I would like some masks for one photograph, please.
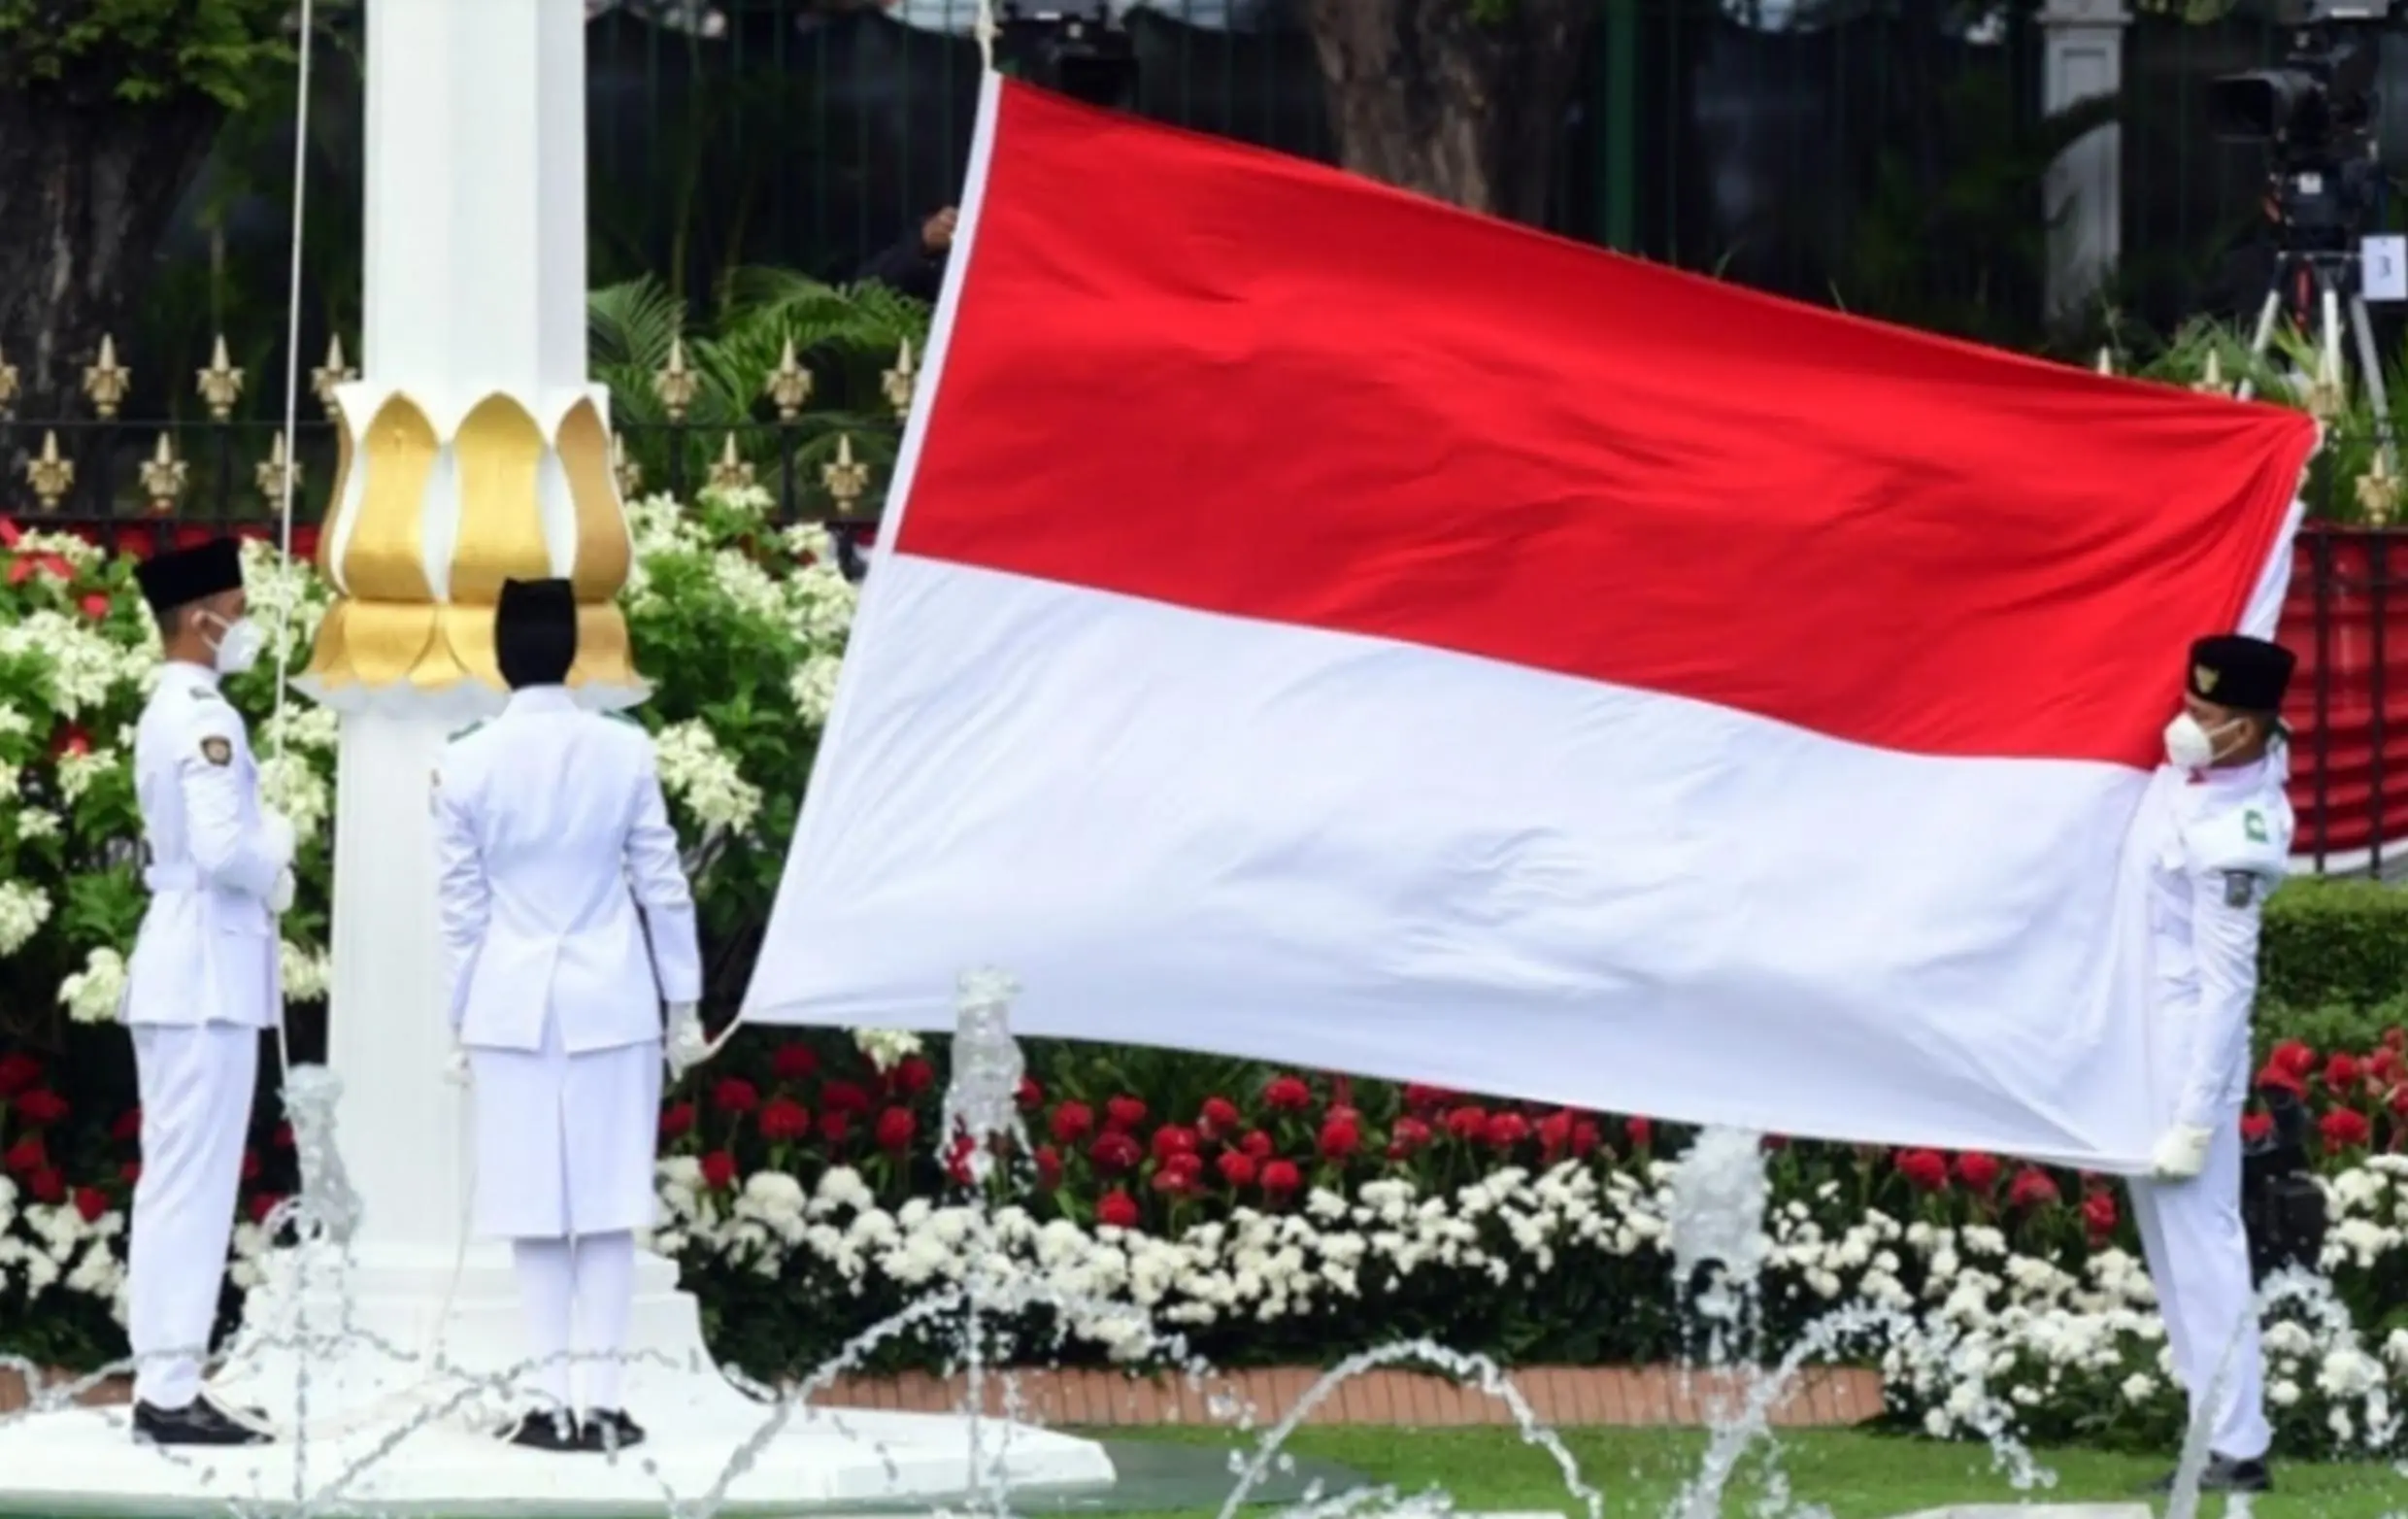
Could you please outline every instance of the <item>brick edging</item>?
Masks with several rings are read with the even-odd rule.
[[[1184,1374],[1142,1376],[1102,1369],[1028,1369],[1015,1374],[1019,1418],[1035,1424],[1104,1428],[1229,1422],[1236,1406],[1250,1404],[1257,1426],[1284,1419],[1323,1373],[1314,1367],[1223,1371],[1191,1383]],[[1541,1422],[1550,1426],[1696,1426],[1717,1401],[1730,1407],[1747,1383],[1731,1373],[1683,1373],[1679,1368],[1526,1367],[1508,1371],[1509,1378]],[[1440,1427],[1512,1424],[1514,1416],[1502,1401],[1438,1375],[1383,1368],[1349,1379],[1306,1417],[1309,1425]],[[1772,1425],[1790,1428],[1834,1427],[1864,1423],[1883,1410],[1880,1373],[1866,1368],[1806,1368],[1771,1413]],[[843,1378],[814,1401],[824,1405],[894,1411],[952,1412],[967,1406],[967,1378],[916,1373]],[[28,1401],[22,1375],[0,1367],[0,1414],[22,1409]],[[130,1395],[125,1379],[114,1378],[92,1387],[79,1401],[88,1405],[123,1404]],[[1007,1392],[1002,1377],[989,1373],[982,1399],[987,1414],[1002,1414]],[[70,1379],[54,1372],[46,1383]]]

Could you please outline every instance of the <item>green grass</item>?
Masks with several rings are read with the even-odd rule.
[[[2135,1501],[2133,1490],[2166,1470],[2171,1461],[2073,1450],[2035,1453],[2040,1466],[2057,1475],[2055,1489],[2018,1495],[1983,1447],[1854,1432],[1784,1433],[1777,1450],[1793,1501],[1825,1507],[1835,1519],[1880,1519],[1956,1504]],[[1555,1511],[1578,1519],[1586,1512],[1565,1488],[1552,1458],[1507,1430],[1340,1428],[1301,1430],[1288,1447],[1297,1454],[1340,1463],[1408,1496],[1436,1485],[1451,1494],[1458,1510]],[[1600,1429],[1560,1432],[1589,1485],[1601,1491],[1610,1514],[1659,1519],[1698,1468],[1705,1435],[1693,1431]],[[2253,1519],[2373,1519],[2408,1513],[2408,1479],[2384,1465],[2277,1465],[2276,1492],[2252,1501]],[[1725,1514],[1750,1514],[1764,1492],[1764,1446],[1749,1455],[1722,1504]],[[1238,1443],[1226,1430],[1098,1431],[1120,1440],[1159,1438],[1187,1443]],[[2200,1506],[2203,1519],[2223,1513],[2222,1501],[2210,1496]]]

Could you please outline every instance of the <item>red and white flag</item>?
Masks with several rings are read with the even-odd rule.
[[[2152,1141],[2148,1033],[2130,987],[2146,941],[2119,858],[2193,635],[2235,627],[2277,564],[2315,426],[2300,415],[2117,380],[1818,311],[1485,219],[1308,163],[1106,114],[989,78],[948,280],[876,562],[745,1012],[752,1022],[946,1029],[959,971],[992,964],[1021,982],[1018,1031],[1197,1049],[1613,1111],[1839,1139],[1988,1149],[2121,1170],[2143,1166]]]

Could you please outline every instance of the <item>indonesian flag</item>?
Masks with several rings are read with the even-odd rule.
[[[2143,1168],[2155,1134],[2144,909],[2124,847],[2195,634],[2234,628],[2278,569],[2315,425],[2297,414],[2108,378],[1823,312],[1505,225],[1304,162],[1087,109],[990,76],[921,394],[745,1015],[753,1022],[947,1029],[959,973],[994,965],[1020,982],[1017,1031],[1201,1050],[1564,1104],[1835,1139],[1992,1150],[2124,1171]]]

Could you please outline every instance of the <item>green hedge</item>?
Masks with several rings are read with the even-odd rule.
[[[2296,1036],[2320,1048],[2364,1047],[2408,1016],[2408,891],[2364,881],[2301,878],[2286,884],[2267,904],[2263,936],[2258,1031],[2262,1041]]]

